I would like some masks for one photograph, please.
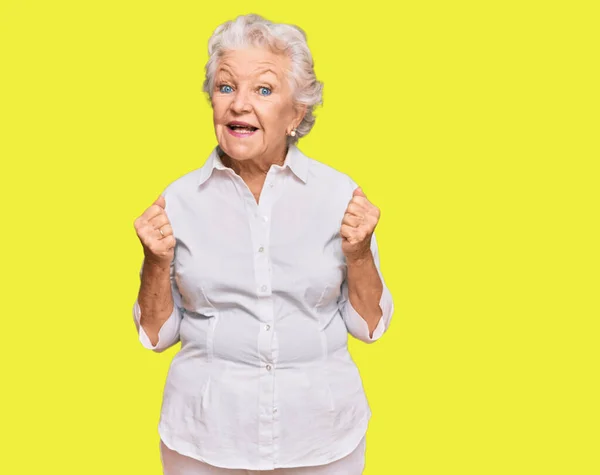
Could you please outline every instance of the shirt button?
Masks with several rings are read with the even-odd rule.
[[[272,368],[271,365],[266,365],[266,369],[269,371],[271,371]]]
[[[269,331],[271,327],[270,326],[268,323],[265,327],[265,330],[268,331]]]
[[[274,184],[273,183],[269,183],[269,187],[272,188],[273,188]]]
[[[264,285],[260,287],[260,290],[264,292],[265,291],[267,290],[267,286],[265,285]]]
[[[258,252],[260,253],[264,252],[264,247],[260,246],[262,247],[259,247]]]
[[[273,411],[273,413],[277,413],[278,411],[276,407]]]
[[[263,216],[262,218],[264,222],[268,222],[268,218],[267,216]]]

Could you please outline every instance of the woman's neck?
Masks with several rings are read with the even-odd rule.
[[[242,178],[250,180],[264,179],[272,165],[277,165],[281,166],[285,163],[285,159],[287,155],[287,150],[286,148],[278,159],[254,160],[236,160],[224,153],[221,159],[223,164],[231,169]]]

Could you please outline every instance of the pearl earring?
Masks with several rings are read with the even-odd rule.
[[[295,137],[296,135],[296,130],[295,128],[290,132],[290,136]]]

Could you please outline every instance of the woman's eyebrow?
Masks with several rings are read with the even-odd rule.
[[[277,78],[279,79],[279,75],[272,69],[270,68],[267,68],[259,70],[256,72],[257,76],[261,76],[269,73],[273,75]]]
[[[225,74],[232,77],[234,76],[230,69],[227,66],[223,65],[217,69],[216,74],[219,75]]]

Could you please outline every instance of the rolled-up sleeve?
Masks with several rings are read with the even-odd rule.
[[[339,305],[340,311],[346,326],[351,335],[360,340],[367,343],[371,343],[379,339],[389,327],[394,310],[394,305],[391,293],[387,287],[382,275],[380,268],[380,261],[375,233],[373,233],[371,241],[371,250],[377,270],[383,285],[383,291],[379,303],[382,315],[371,337],[367,323],[351,304],[348,294],[348,284],[346,278],[342,284]]]
[[[174,279],[174,265],[172,261],[170,268],[170,273],[171,289],[174,303],[172,312],[166,321],[164,322],[159,331],[157,344],[153,345],[140,323],[141,315],[141,311],[138,300],[135,301],[133,308],[133,319],[139,336],[139,340],[144,347],[159,353],[169,348],[179,342],[180,338],[180,326],[183,313],[181,297]],[[143,263],[140,272],[140,281],[142,275]]]

